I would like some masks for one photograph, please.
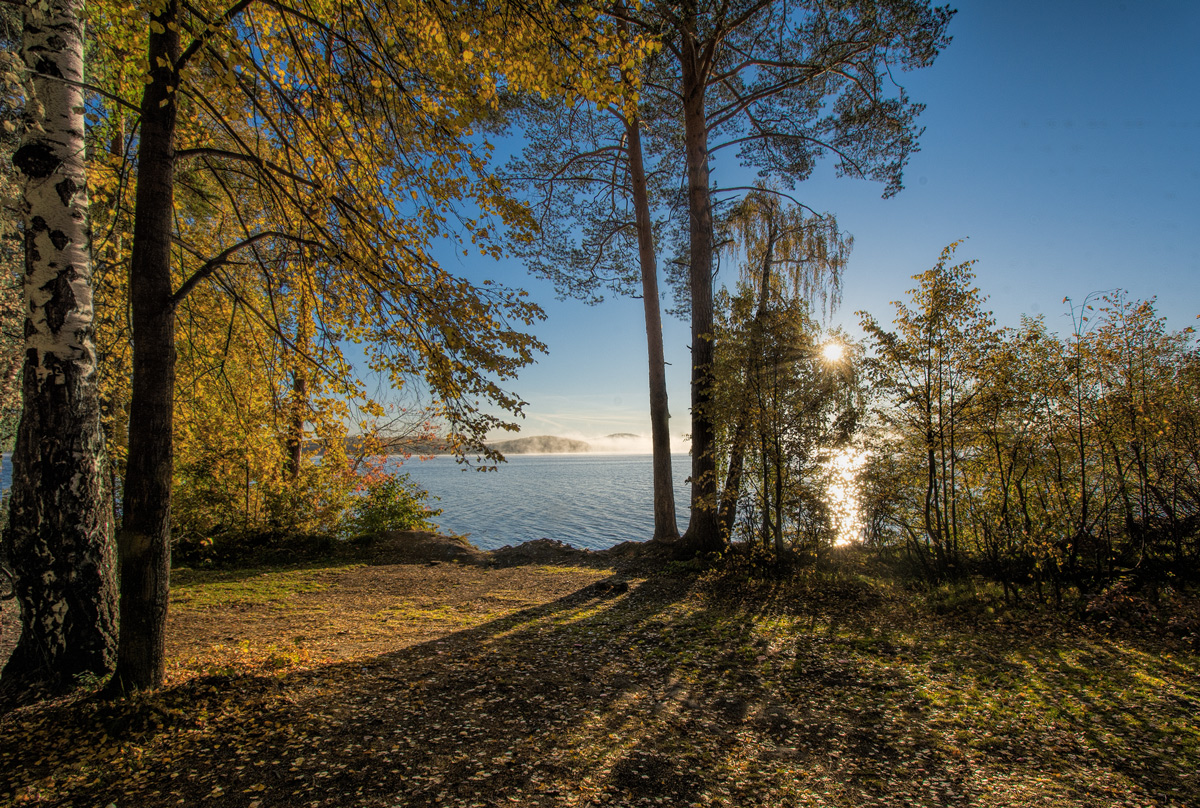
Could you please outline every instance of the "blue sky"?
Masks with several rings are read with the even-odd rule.
[[[854,311],[863,309],[890,323],[891,301],[903,298],[913,275],[933,265],[945,244],[966,238],[957,256],[976,259],[977,282],[1002,325],[1016,325],[1021,314],[1044,314],[1052,329],[1066,328],[1064,295],[1081,301],[1089,292],[1122,288],[1138,299],[1158,296],[1158,308],[1174,329],[1194,325],[1200,306],[1200,103],[1195,86],[1200,70],[1200,2],[1122,2],[1058,0],[968,0],[960,3],[950,29],[955,40],[930,69],[902,75],[912,97],[926,104],[921,150],[906,169],[906,190],[884,201],[878,184],[834,177],[830,165],[798,188],[797,197],[812,208],[835,213],[841,226],[856,237],[841,306],[830,321],[856,331]],[[517,262],[469,268],[528,289],[550,316],[536,331],[551,352],[523,374],[513,388],[530,403],[522,433],[592,437],[620,431],[649,434],[646,359],[640,300],[610,300],[597,307],[555,300],[552,287],[528,276]],[[689,332],[686,323],[668,319],[665,336],[673,435],[688,431]],[[736,168],[724,162],[713,167],[727,177]]]

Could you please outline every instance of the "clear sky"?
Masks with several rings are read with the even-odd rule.
[[[1138,299],[1157,296],[1159,309],[1174,329],[1193,325],[1200,310],[1200,75],[1200,1],[1124,2],[1105,0],[963,0],[950,27],[954,40],[932,67],[902,77],[913,99],[927,104],[921,148],[906,170],[906,189],[890,200],[879,199],[880,185],[835,177],[830,166],[797,189],[796,197],[816,210],[835,212],[841,226],[856,237],[841,306],[831,320],[856,332],[854,311],[865,309],[890,323],[891,301],[903,298],[913,275],[932,266],[945,244],[966,237],[957,257],[977,259],[977,281],[1002,325],[1016,325],[1021,314],[1044,314],[1052,330],[1066,328],[1064,295],[1081,301],[1089,292],[1122,288]],[[620,431],[649,435],[646,357],[640,300],[610,300],[597,307],[556,301],[551,287],[528,276],[517,262],[505,262],[480,271],[529,290],[550,316],[536,331],[551,352],[523,374],[513,388],[530,403],[521,433],[592,437]],[[689,330],[685,323],[667,319],[665,336],[673,435],[688,431]],[[735,170],[728,163],[713,165],[717,173]]]

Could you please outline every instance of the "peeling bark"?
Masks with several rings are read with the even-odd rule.
[[[0,685],[9,695],[40,687],[55,692],[72,687],[82,675],[104,676],[111,670],[115,652],[116,626],[112,504],[99,411],[96,366],[84,148],[83,53],[80,0],[55,0],[26,9],[22,55],[32,74],[24,137],[12,160],[23,177],[26,321],[22,416],[14,452],[9,524],[4,536],[4,550],[15,574],[15,591],[21,610],[21,637],[0,678]]]

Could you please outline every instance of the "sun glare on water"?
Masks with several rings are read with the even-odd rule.
[[[863,449],[849,447],[836,451],[825,464],[827,476],[826,499],[831,511],[833,525],[836,535],[835,545],[842,546],[862,541],[864,525],[861,517],[858,476],[867,459],[867,452]]]

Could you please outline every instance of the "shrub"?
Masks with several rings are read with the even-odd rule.
[[[380,474],[368,476],[364,481],[365,491],[353,505],[351,515],[346,524],[346,533],[350,535],[376,534],[388,530],[428,530],[434,527],[430,520],[442,511],[428,507],[429,494],[413,482],[407,474]]]

